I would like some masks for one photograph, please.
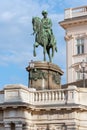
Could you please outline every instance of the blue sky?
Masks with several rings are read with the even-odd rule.
[[[44,9],[48,11],[48,17],[50,17],[52,21],[53,25],[53,30],[55,37],[57,41],[58,53],[55,53],[54,60],[53,58],[53,63],[59,65],[64,72],[64,74],[62,77],[62,84],[66,83],[66,44],[64,40],[64,35],[65,33],[58,23],[64,19],[64,9],[69,8],[73,8],[75,7],[87,5],[87,1],[85,0],[72,0],[74,1],[68,0],[4,0],[0,1],[0,88],[2,89],[5,85],[10,84],[22,84],[26,86],[27,86],[28,82],[28,73],[27,73],[25,68],[26,68],[31,60],[38,61],[36,60],[42,61],[43,57],[42,48],[40,47],[38,47],[36,51],[37,53],[37,58],[33,57],[33,50],[34,36],[31,35],[32,31],[33,33],[32,26],[32,17],[37,16],[42,17],[41,13]]]

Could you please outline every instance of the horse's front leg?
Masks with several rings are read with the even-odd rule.
[[[35,51],[36,45],[34,43],[33,47],[34,47],[33,54],[36,58],[36,49]]]
[[[49,59],[49,61],[52,62],[52,57],[50,53],[50,48],[49,51],[49,55],[48,53]]]
[[[43,51],[44,57],[44,61],[46,61],[46,46],[44,45]]]

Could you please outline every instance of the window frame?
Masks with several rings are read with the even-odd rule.
[[[83,76],[81,72],[77,71],[76,74],[76,80],[78,81],[83,79]]]
[[[84,54],[84,39],[85,41],[84,37],[81,37],[76,39],[77,45],[76,43],[77,51],[77,55]]]

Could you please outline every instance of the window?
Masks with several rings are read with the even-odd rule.
[[[77,72],[77,80],[81,80],[82,78],[82,73],[81,72]]]
[[[13,123],[11,123],[11,130],[15,130],[15,124]]]
[[[84,38],[81,38],[77,39],[77,54],[83,54],[84,52]]]

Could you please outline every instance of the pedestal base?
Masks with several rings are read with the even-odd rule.
[[[38,62],[34,61],[36,62],[32,62],[32,66],[30,62],[30,64],[26,69],[29,73],[29,87],[34,88],[38,90],[45,89],[56,89],[61,88],[61,76],[63,73],[63,71],[59,68],[60,67],[52,63],[48,62],[40,62],[36,61]]]

